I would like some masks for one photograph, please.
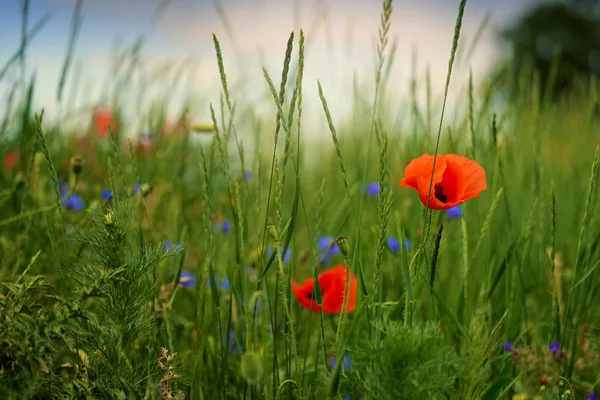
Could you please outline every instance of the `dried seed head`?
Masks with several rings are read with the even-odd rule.
[[[82,172],[84,164],[84,160],[82,156],[78,155],[73,157],[72,157],[70,161],[72,173],[77,176]]]

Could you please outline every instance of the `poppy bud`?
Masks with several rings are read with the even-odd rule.
[[[84,163],[83,157],[78,155],[71,158],[71,170],[73,174],[77,176],[82,172]]]
[[[267,230],[273,239],[277,240],[279,237],[277,229],[274,224],[268,224],[267,226]]]
[[[264,368],[259,355],[255,352],[251,351],[247,351],[242,357],[241,364],[241,372],[242,376],[246,379],[249,384],[254,385],[259,384],[264,374]]]
[[[348,257],[349,253],[349,248],[348,243],[346,238],[341,236],[336,239],[336,244],[337,244],[339,248],[341,253],[346,257]]]
[[[542,376],[540,379],[540,384],[541,386],[545,386],[549,383],[547,382],[549,381],[547,376]]]

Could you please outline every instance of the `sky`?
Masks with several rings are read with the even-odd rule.
[[[74,56],[61,101],[57,101],[57,90],[68,45],[75,0],[31,0],[27,27],[30,31],[37,22],[49,14],[47,22],[28,45],[24,64],[17,63],[0,83],[3,101],[15,82],[24,76],[28,79],[35,75],[34,106],[53,118],[71,122],[84,115],[89,106],[109,101],[116,88],[125,94],[121,102],[131,132],[147,129],[146,111],[154,103],[168,102],[170,117],[176,115],[184,104],[190,104],[195,122],[210,122],[210,103],[219,111],[221,85],[212,34],[219,39],[231,97],[239,113],[248,112],[274,119],[276,110],[261,68],[266,68],[275,85],[279,85],[287,40],[292,31],[296,34],[295,48],[301,28],[306,36],[306,52],[303,93],[306,127],[320,136],[325,120],[318,94],[317,81],[320,81],[335,121],[340,121],[350,112],[355,85],[366,98],[372,98],[376,46],[382,3],[375,0],[167,0],[85,0],[82,9],[82,24],[75,45]],[[386,93],[386,100],[400,107],[410,96],[410,79],[414,71],[419,82],[423,82],[429,67],[433,94],[439,97],[443,92],[459,0],[405,0],[394,2],[389,37],[397,46]],[[504,55],[497,37],[498,31],[512,22],[537,0],[470,0],[467,4],[459,48],[465,54],[487,14],[490,18],[470,59],[463,59],[455,66],[450,93],[451,100],[463,92],[470,68],[476,81],[485,77],[491,66]],[[4,65],[20,46],[22,25],[21,0],[0,0],[0,66]],[[139,60],[141,73],[124,80],[114,65],[126,66],[127,62],[116,62],[116,50],[130,48],[138,38],[143,38]]]

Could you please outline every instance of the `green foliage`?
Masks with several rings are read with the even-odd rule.
[[[132,236],[133,210],[130,200],[115,203],[105,209],[94,207],[87,212],[92,225],[90,229],[80,231],[77,240],[76,258],[64,263],[64,270],[76,283],[73,295],[75,303],[89,309],[90,314],[80,320],[84,333],[77,338],[89,356],[90,368],[89,377],[100,387],[110,389],[132,390],[139,395],[145,391],[150,374],[156,377],[155,354],[145,352],[142,346],[152,339],[156,329],[156,321],[152,311],[156,289],[154,273],[158,264],[165,256],[162,245],[149,246]]]
[[[381,334],[380,340],[374,340],[365,335],[360,336],[352,353],[352,367],[346,380],[341,383],[343,388],[347,383],[350,393],[368,393],[375,398],[382,399],[429,398],[433,399],[456,398],[456,382],[461,371],[461,364],[459,356],[441,332],[439,325],[434,323],[416,324],[412,327],[396,321],[376,322],[374,329]]]
[[[81,370],[82,364],[76,348],[73,333],[78,331],[73,319],[78,314],[57,295],[53,286],[49,284],[40,276],[24,276],[21,280],[11,283],[5,281],[0,289],[0,389],[5,399],[20,399],[43,398],[59,399],[74,398],[75,386],[85,387]]]

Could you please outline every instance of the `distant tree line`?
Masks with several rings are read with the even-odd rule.
[[[522,78],[523,73],[537,71],[542,91],[552,89],[551,93],[546,93],[554,99],[583,86],[592,76],[600,77],[600,0],[572,0],[559,2],[542,3],[528,10],[516,23],[501,33],[502,39],[509,44],[512,51],[511,60],[501,65],[495,72],[495,77],[508,78],[512,89],[524,90],[523,86],[531,83],[531,77]]]

